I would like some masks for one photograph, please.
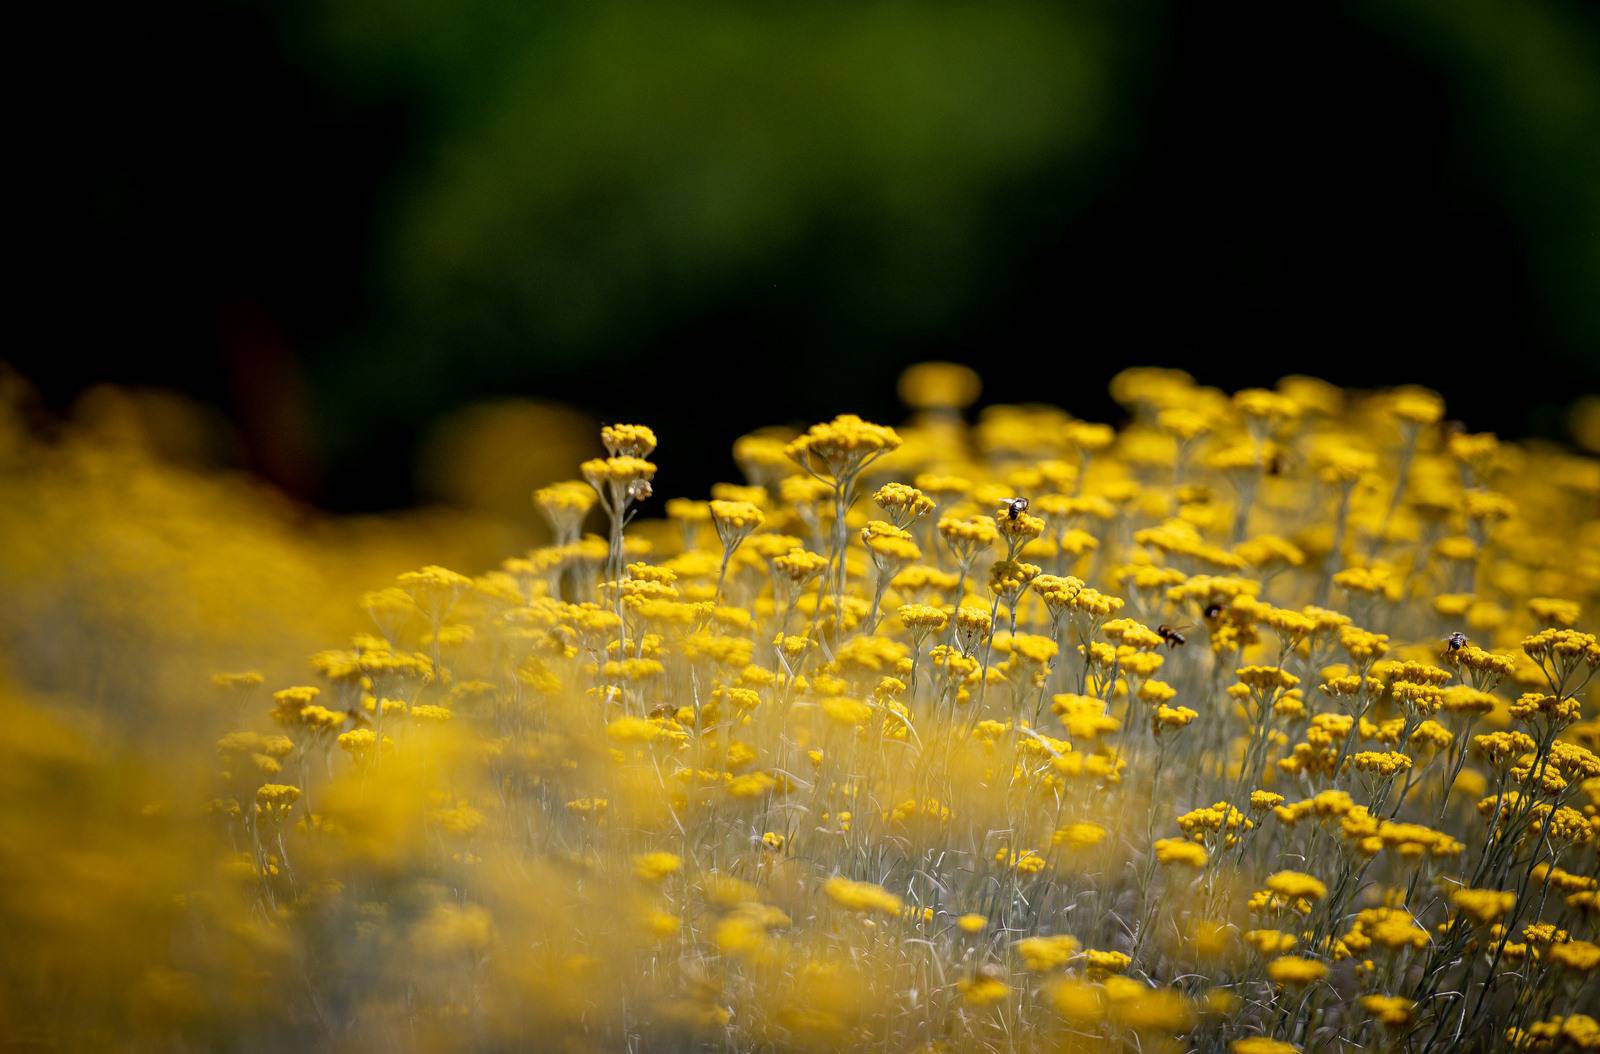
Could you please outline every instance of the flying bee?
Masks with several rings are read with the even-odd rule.
[[[640,501],[650,498],[653,492],[652,484],[648,480],[642,479],[635,479],[628,485],[628,495],[632,500]]]
[[[1192,625],[1173,627],[1163,624],[1158,626],[1156,632],[1167,644],[1169,649],[1181,646],[1186,643],[1185,633],[1193,628]]]
[[[1017,497],[1002,500],[1005,519],[1015,520],[1029,509],[1029,500],[1025,497]]]
[[[1460,631],[1454,631],[1446,638],[1447,652],[1454,652],[1465,646],[1468,642],[1468,639],[1464,633]]]

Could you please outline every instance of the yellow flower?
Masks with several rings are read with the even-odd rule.
[[[902,908],[902,899],[875,884],[847,879],[840,875],[827,880],[823,886],[823,892],[828,898],[847,910],[868,914],[875,913],[897,918]]]
[[[1412,758],[1397,752],[1382,752],[1362,751],[1354,754],[1350,760],[1350,764],[1359,770],[1385,776],[1392,776],[1410,769],[1412,765]]]
[[[233,672],[217,673],[212,676],[212,683],[220,688],[243,689],[248,689],[260,686],[264,681],[263,675],[256,671],[245,671],[241,672]]]
[[[669,852],[651,852],[634,856],[634,870],[639,877],[647,881],[659,881],[679,871],[682,866],[681,857]]]
[[[872,499],[894,522],[895,526],[903,528],[910,522],[932,512],[936,503],[920,490],[902,483],[887,483],[875,492]]]
[[[1388,636],[1364,630],[1354,626],[1347,625],[1340,628],[1339,633],[1340,642],[1352,659],[1362,662],[1382,657],[1388,651]]]
[[[1065,965],[1078,952],[1079,944],[1075,938],[1066,935],[1029,937],[1016,942],[1015,947],[1024,962],[1025,968],[1031,972],[1047,972]]]
[[[831,697],[822,700],[820,706],[829,719],[839,724],[852,727],[864,725],[872,716],[872,708],[870,704],[857,699],[842,697]]]
[[[533,494],[533,501],[550,523],[558,544],[569,544],[577,541],[582,522],[598,500],[593,488],[586,481],[565,481],[537,489]]]
[[[1281,896],[1290,899],[1320,900],[1327,893],[1325,884],[1313,876],[1300,872],[1286,870],[1277,872],[1267,878],[1265,885],[1268,889]]]
[[[1104,839],[1107,832],[1105,828],[1093,823],[1080,822],[1066,825],[1055,832],[1052,836],[1052,844],[1066,846],[1073,849],[1087,848],[1098,844]]]
[[[1178,730],[1182,729],[1192,722],[1199,715],[1195,710],[1185,707],[1170,707],[1163,704],[1158,707],[1152,719],[1153,729],[1158,736],[1165,730]]]
[[[1165,641],[1159,634],[1133,619],[1119,618],[1108,621],[1102,625],[1101,631],[1110,639],[1126,646],[1150,650],[1160,648]]]
[[[1362,998],[1361,1002],[1364,1009],[1384,1026],[1391,1028],[1400,1028],[1409,1023],[1414,1011],[1414,1002],[1401,996],[1377,994],[1371,994]]]
[[[1028,875],[1039,874],[1046,866],[1046,860],[1033,850],[1012,851],[1002,847],[995,855],[996,862],[1021,874]]]
[[[1592,667],[1600,664],[1600,646],[1594,635],[1567,629],[1557,629],[1551,628],[1523,639],[1522,644],[1523,651],[1537,661],[1552,659],[1584,662]]]
[[[1327,966],[1319,961],[1293,956],[1281,956],[1268,963],[1267,972],[1270,979],[1279,984],[1290,986],[1297,986],[1309,984],[1324,978],[1327,973]]]
[[[1009,987],[997,977],[984,973],[975,976],[958,980],[957,987],[966,1002],[975,1007],[987,1007],[1004,1000],[1010,993]]]
[[[1205,848],[1198,843],[1186,839],[1166,838],[1157,840],[1154,845],[1157,860],[1164,864],[1179,864],[1199,869],[1206,865],[1208,858]]]
[[[605,501],[616,503],[625,496],[632,496],[642,491],[633,484],[646,484],[653,479],[657,471],[655,464],[636,456],[613,456],[585,461],[580,466],[580,471],[584,478]]]
[[[785,450],[789,457],[808,469],[825,471],[838,483],[849,483],[867,464],[902,446],[902,439],[893,429],[867,422],[855,415],[841,414],[829,422],[814,425],[803,435],[791,442]]]
[[[1234,1040],[1230,1045],[1231,1054],[1300,1054],[1301,1048],[1293,1044],[1263,1036],[1255,1036]]]
[[[426,723],[442,723],[452,720],[454,716],[453,712],[448,708],[432,704],[417,704],[409,708],[408,715],[414,720]]]
[[[259,787],[256,792],[256,816],[264,822],[279,822],[286,818],[303,793],[296,786],[270,783]]]
[[[619,424],[604,426],[601,430],[602,444],[611,456],[624,456],[640,458],[648,457],[654,450],[657,444],[656,436],[650,428],[640,425]]]
[[[991,632],[993,623],[989,612],[981,608],[973,607],[960,607],[955,614],[955,624],[959,635],[965,640],[973,642],[987,638]]]
[[[1272,421],[1291,420],[1300,415],[1300,407],[1293,400],[1276,392],[1264,389],[1246,389],[1234,393],[1234,403],[1246,417]]]
[[[377,735],[372,729],[362,727],[340,734],[337,738],[337,743],[339,747],[358,759],[363,757],[371,751],[377,744],[378,740]]]
[[[923,604],[909,604],[898,607],[897,616],[903,625],[915,632],[925,634],[929,632],[937,633],[943,630],[949,624],[949,615],[939,608]]]
[[[1437,423],[1444,414],[1444,401],[1437,393],[1417,386],[1403,386],[1390,393],[1390,408],[1397,417],[1406,422],[1418,425],[1429,425]]]
[[[1084,953],[1086,966],[1091,976],[1104,976],[1108,974],[1119,974],[1128,968],[1132,961],[1130,956],[1122,952],[1106,950],[1086,949]]]
[[[1578,973],[1592,972],[1600,962],[1600,947],[1588,941],[1576,940],[1553,944],[1545,955],[1550,964]]]
[[[725,549],[732,551],[752,532],[761,526],[766,518],[756,505],[746,501],[734,501],[714,500],[709,503],[712,522]]]
[[[1245,932],[1244,939],[1263,955],[1277,955],[1291,950],[1297,945],[1297,938],[1290,934],[1276,930],[1256,929]]]
[[[1515,896],[1513,892],[1496,889],[1480,889],[1462,888],[1451,891],[1450,902],[1461,911],[1481,924],[1488,924],[1499,918],[1515,904]]]
[[[882,521],[871,521],[862,532],[862,541],[886,581],[893,577],[904,564],[921,559],[921,551],[907,532]]]
[[[976,401],[981,390],[979,375],[967,366],[945,362],[925,362],[908,367],[901,375],[898,384],[899,397],[910,407],[921,410],[940,409],[961,409]]]
[[[769,930],[790,925],[791,919],[779,909],[747,900],[739,904],[726,916],[718,921],[712,932],[712,940],[723,953],[736,958],[759,962],[769,960],[773,954],[769,938]]]
[[[731,779],[726,786],[730,796],[736,799],[749,799],[762,798],[777,786],[777,782],[771,775],[761,772],[743,773]]]
[[[1038,565],[1014,560],[1001,560],[995,562],[991,568],[989,582],[991,591],[999,595],[1009,603],[1040,573],[1041,569]]]
[[[1248,666],[1238,669],[1237,675],[1241,683],[1262,692],[1280,691],[1292,688],[1299,684],[1299,678],[1278,667]]]
[[[655,909],[646,912],[644,918],[645,925],[652,935],[658,938],[665,939],[676,935],[681,927],[681,919],[677,916],[663,910]]]
[[[1580,605],[1576,601],[1547,597],[1534,597],[1527,600],[1527,608],[1534,617],[1554,627],[1569,627],[1577,623],[1581,610]]]
[[[803,583],[819,574],[828,564],[827,559],[818,554],[796,547],[790,549],[783,555],[772,559],[772,567],[774,572],[797,584]]]

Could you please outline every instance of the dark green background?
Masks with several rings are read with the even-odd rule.
[[[532,395],[658,426],[674,452],[668,490],[693,493],[732,472],[727,443],[742,429],[847,410],[894,417],[893,379],[904,363],[935,356],[977,364],[994,399],[1045,398],[1087,416],[1111,416],[1104,380],[1126,364],[1182,365],[1209,382],[1239,386],[1305,371],[1348,383],[1426,382],[1470,425],[1513,434],[1559,432],[1561,405],[1600,378],[1600,7],[1560,0],[1272,4],[960,2],[670,4],[235,0],[222,3],[91,4],[41,16],[16,38],[26,63],[19,164],[30,189],[15,200],[25,337],[6,353],[59,406],[97,380],[173,385],[220,405],[240,427],[249,461],[303,497],[337,508],[377,508],[413,500],[413,452],[439,414],[482,396]]]

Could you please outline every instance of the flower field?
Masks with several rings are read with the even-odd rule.
[[[1600,1049],[1600,728],[1593,699],[1600,595],[1600,461],[1549,444],[1512,442],[1452,425],[1437,394],[1412,386],[1349,392],[1304,376],[1227,395],[1174,370],[1129,369],[1112,382],[1123,425],[1084,422],[1044,404],[977,408],[979,379],[962,367],[926,363],[901,378],[909,419],[892,427],[854,417],[728,437],[743,477],[691,498],[672,491],[672,439],[638,423],[603,428],[604,453],[531,496],[550,543],[474,566],[493,536],[464,521],[311,526],[254,483],[176,468],[91,435],[40,435],[12,392],[0,414],[0,576],[9,608],[0,620],[0,1029],[27,1049],[445,1051],[1415,1051]]]

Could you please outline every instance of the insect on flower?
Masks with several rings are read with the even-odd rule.
[[[1025,497],[1018,497],[1003,499],[1001,503],[1004,509],[1006,519],[1015,520],[1029,509],[1029,500]]]
[[[1468,639],[1464,633],[1460,631],[1454,631],[1446,639],[1447,651],[1454,652],[1465,646],[1468,642]]]

